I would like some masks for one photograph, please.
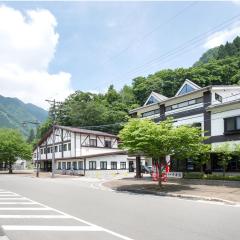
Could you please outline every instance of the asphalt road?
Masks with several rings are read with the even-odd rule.
[[[83,182],[77,178],[73,179],[38,179],[13,175],[13,176],[0,175],[0,223],[7,235],[12,240],[66,240],[113,240],[122,239],[129,240],[133,239],[138,240],[165,240],[169,239],[192,240],[219,240],[240,239],[240,207],[226,205],[164,197],[145,195],[139,195],[124,193],[118,193],[101,189],[97,189],[89,182]]]

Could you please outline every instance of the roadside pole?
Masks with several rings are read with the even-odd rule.
[[[37,161],[36,159],[37,164],[36,177],[39,177],[39,162],[40,164],[39,160],[41,159],[41,154],[39,154],[39,149],[40,149],[38,145],[37,146],[36,150],[37,148]],[[24,125],[22,126],[26,126],[26,124],[33,124],[37,126],[37,128],[40,124],[40,122],[36,121],[37,122],[31,121],[25,121],[21,123]]]

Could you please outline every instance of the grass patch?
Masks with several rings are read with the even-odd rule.
[[[217,180],[221,180],[236,181],[240,181],[240,176],[226,176],[210,174],[206,174],[197,172],[194,172],[190,173],[184,173],[183,177],[186,179],[196,179]]]

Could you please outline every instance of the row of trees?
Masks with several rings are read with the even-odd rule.
[[[121,147],[126,150],[131,154],[148,156],[159,162],[159,166],[162,164],[166,164],[166,156],[169,155],[176,160],[185,160],[190,158],[202,168],[203,165],[208,163],[210,159],[211,149],[211,145],[203,143],[207,138],[203,136],[203,131],[199,128],[186,125],[175,127],[174,128],[172,118],[157,124],[150,120],[144,119],[131,119],[120,132],[119,136],[122,142]],[[240,153],[240,146],[231,147],[228,143],[220,145],[213,150],[217,155],[218,153],[220,159],[219,163],[223,168],[223,172],[224,176],[227,167],[234,151]],[[159,184],[161,187],[161,178],[159,178]],[[161,172],[161,167],[159,167],[159,174]]]
[[[12,168],[13,164],[17,161],[18,158],[26,160],[31,160],[32,156],[32,145],[27,143],[23,137],[20,132],[14,129],[6,129],[2,128],[1,130],[0,128],[0,163],[1,165],[5,164],[7,167],[9,171],[9,173],[12,173]]]
[[[199,62],[192,67],[188,68],[166,69],[157,72],[146,77],[139,76],[135,78],[130,86],[125,85],[122,89],[117,91],[112,84],[106,93],[96,94],[88,92],[77,91],[69,96],[58,108],[57,115],[57,123],[63,125],[86,127],[90,129],[109,132],[117,134],[122,128],[122,123],[126,123],[129,118],[128,114],[129,110],[137,107],[143,105],[146,100],[153,90],[168,97],[174,96],[179,88],[186,79],[190,79],[200,86],[215,85],[239,84],[240,74],[240,60],[239,56],[240,50],[240,39],[238,36],[233,42],[207,51],[202,57]],[[48,130],[51,125],[50,117],[40,128],[37,134],[37,138],[41,138],[44,133]]]

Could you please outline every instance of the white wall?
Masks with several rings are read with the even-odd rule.
[[[214,136],[223,135],[224,133],[224,118],[236,116],[239,116],[240,114],[240,108],[236,108],[238,109],[229,110],[225,110],[222,113],[220,109],[219,112],[213,113],[215,112],[212,112],[211,117],[211,135]]]

